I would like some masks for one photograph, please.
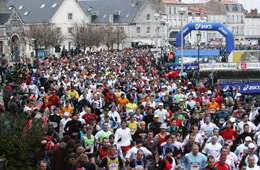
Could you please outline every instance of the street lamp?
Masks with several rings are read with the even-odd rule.
[[[200,45],[201,37],[201,33],[199,30],[197,34],[196,33],[197,39],[198,45],[197,43],[198,47],[198,60],[197,58],[198,62],[198,78],[197,76],[198,80],[198,84],[199,84],[200,76],[200,68],[199,63],[200,65],[200,59],[199,61],[200,57]]]
[[[184,8],[180,8],[179,11],[180,16],[181,14],[181,72],[183,72],[183,15],[185,14],[186,10]]]
[[[170,30],[168,30],[169,22],[166,21],[165,23],[166,27],[166,42],[167,48],[166,46],[167,50],[168,52],[169,39],[168,31]]]
[[[154,17],[156,21],[156,51],[158,51],[158,21],[160,18],[160,14],[159,13],[155,13],[154,16]]]

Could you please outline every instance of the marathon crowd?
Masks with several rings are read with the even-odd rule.
[[[106,52],[88,53],[87,55],[73,54],[66,57],[57,58],[53,56],[40,59],[32,65],[17,64],[12,66],[5,67],[3,71],[4,88],[3,97],[5,108],[12,114],[20,115],[25,114],[29,118],[24,131],[25,136],[28,129],[33,128],[32,124],[37,120],[42,120],[47,133],[35,154],[36,165],[38,170],[92,170],[96,169],[113,170],[157,170],[201,170],[232,170],[236,169],[247,170],[259,170],[260,125],[259,104],[259,100],[249,100],[242,95],[237,87],[224,93],[220,86],[209,87],[207,81],[198,83],[191,73],[172,74],[170,69],[162,67],[155,54],[146,50],[126,50],[119,52]]]

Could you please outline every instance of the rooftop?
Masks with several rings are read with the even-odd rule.
[[[189,11],[193,12],[197,12],[207,14],[223,14],[219,11],[214,10],[199,6],[195,6],[191,5],[187,8],[189,8]]]
[[[63,0],[9,0],[8,3],[8,8],[10,12],[14,6],[17,10],[22,19],[25,23],[40,23],[49,22],[49,21],[53,16],[55,14],[57,10],[63,2]]]

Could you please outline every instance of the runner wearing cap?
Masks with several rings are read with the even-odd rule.
[[[163,123],[159,122],[159,115],[155,114],[154,116],[154,120],[153,118],[154,122],[151,123],[149,127],[149,130],[153,130],[155,134],[158,134],[160,131],[160,127],[162,124]]]
[[[166,123],[168,119],[169,115],[169,114],[166,109],[163,108],[163,103],[159,103],[158,106],[160,107],[156,110],[155,110],[154,114],[159,116],[159,122],[164,123]]]
[[[253,143],[250,143],[248,146],[248,153],[243,156],[240,162],[240,164],[244,164],[249,165],[248,158],[250,156],[254,156],[254,161],[255,165],[259,164],[259,158],[258,154],[255,153],[256,147]]]
[[[123,159],[124,163],[125,161],[121,147],[118,143],[115,142],[115,135],[113,134],[112,133],[109,137],[109,145],[116,145],[117,149],[117,151],[118,155]]]
[[[167,132],[166,131],[166,127],[167,129],[166,124],[161,124],[160,129],[160,133],[157,133],[159,134],[155,133],[157,132],[153,130],[155,135],[156,134],[157,134],[156,136],[158,139],[158,144],[159,146],[166,141],[166,137],[170,134]]]
[[[64,114],[64,118],[62,118],[60,122],[60,126],[59,133],[60,131],[63,135],[64,137],[65,133],[65,129],[64,131],[65,126],[67,123],[67,122],[71,120],[69,117],[69,112],[65,112]]]
[[[235,151],[235,153],[237,156],[239,161],[241,161],[242,157],[246,154],[247,154],[248,150],[248,145],[252,142],[252,138],[249,136],[248,135],[245,139],[245,143],[244,144],[240,144]]]

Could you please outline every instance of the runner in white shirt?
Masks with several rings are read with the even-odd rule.
[[[210,117],[208,116],[206,116],[204,122],[204,123],[201,127],[199,132],[201,135],[206,137],[207,138],[208,138],[213,135],[213,131],[216,127],[217,130],[218,128],[215,124],[210,122]]]
[[[248,135],[245,139],[245,143],[238,146],[236,150],[235,151],[236,156],[237,154],[238,160],[239,161],[241,161],[242,157],[246,154],[248,153],[248,146],[252,141],[251,137],[249,136]]]
[[[61,119],[60,124],[60,131],[63,135],[65,132],[65,130],[64,129],[67,122],[71,120],[68,116],[69,116],[69,112],[64,112],[64,118]]]
[[[134,159],[135,159],[135,157],[137,153],[137,152],[139,149],[143,151],[145,156],[147,157],[148,156],[153,154],[145,147],[142,147],[143,143],[144,142],[140,139],[137,139],[136,142],[136,146],[131,148],[128,152],[126,156],[125,157],[128,162],[129,162]]]
[[[237,131],[240,135],[241,134],[245,131],[244,130],[243,128],[244,124],[248,124],[249,126],[249,131],[250,133],[254,133],[256,131],[256,127],[255,124],[249,121],[248,122],[249,116],[248,114],[244,114],[242,115],[243,121],[238,124],[237,129]]]
[[[201,146],[203,142],[202,136],[198,133],[198,127],[196,126],[192,126],[191,129],[192,133],[195,137],[195,142],[199,143]],[[183,142],[183,146],[184,146],[188,143],[189,139],[189,135],[187,135]]]
[[[260,170],[260,167],[259,166],[255,164],[255,157],[253,156],[249,156],[247,159],[247,160],[249,164],[250,165],[248,165],[246,170]]]
[[[164,123],[165,123],[165,122],[167,119],[169,115],[169,114],[166,109],[163,108],[163,103],[159,103],[159,109],[155,110],[154,114],[159,116],[159,122]]]
[[[207,156],[211,155],[215,157],[216,159],[220,154],[220,153],[222,146],[221,144],[217,143],[217,136],[212,136],[212,140],[211,143],[206,144],[206,145],[202,151],[202,153],[206,154]]]

